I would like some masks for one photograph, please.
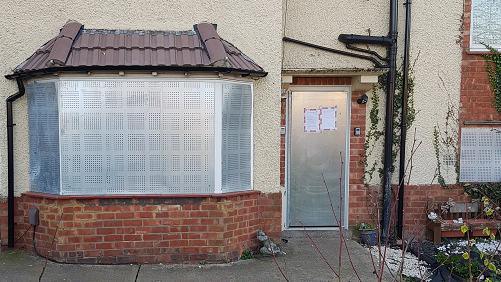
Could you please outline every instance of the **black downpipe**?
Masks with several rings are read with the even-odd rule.
[[[15,241],[14,237],[15,233],[14,228],[14,161],[14,151],[13,128],[15,125],[13,122],[13,111],[12,106],[14,101],[21,97],[25,94],[25,88],[22,80],[17,78],[18,92],[10,96],[6,100],[7,124],[7,136],[8,170],[8,247],[13,249]]]
[[[411,10],[412,0],[407,0],[405,4],[405,14],[406,12],[405,21],[404,46],[403,71],[403,78],[402,85],[403,93],[401,99],[402,110],[401,111],[401,122],[400,126],[401,134],[400,138],[399,177],[399,188],[397,214],[397,237],[403,239],[403,231],[404,191],[405,187],[404,182],[405,182],[406,166],[405,162],[406,154],[407,119],[406,121],[407,114],[408,94],[409,64],[410,50],[411,15]]]
[[[389,69],[387,80],[387,85],[385,124],[384,162],[383,181],[383,201],[381,239],[384,244],[388,243],[390,225],[392,198],[392,191],[391,187],[392,173],[393,125],[393,114],[394,106],[393,101],[395,93],[396,71],[397,46],[398,26],[398,0],[390,0],[390,12],[389,33],[388,37],[390,37],[392,41],[391,45],[388,49]]]

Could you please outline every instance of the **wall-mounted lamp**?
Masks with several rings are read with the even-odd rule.
[[[365,94],[364,94],[358,98],[357,101],[358,104],[366,104],[368,101],[368,96]]]

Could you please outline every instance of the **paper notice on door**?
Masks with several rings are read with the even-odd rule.
[[[323,131],[332,131],[337,129],[336,124],[337,106],[333,106],[335,107],[324,107],[320,109],[320,130]]]
[[[304,132],[314,133],[320,131],[320,110],[318,109],[310,109],[304,108]]]

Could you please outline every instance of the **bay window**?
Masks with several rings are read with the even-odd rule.
[[[65,195],[140,194],[205,194],[247,190],[251,189],[252,179],[252,84],[248,82],[222,80],[176,79],[157,78],[153,79],[137,79],[62,78],[55,80],[32,81],[27,85],[30,153],[30,183],[32,191]]]

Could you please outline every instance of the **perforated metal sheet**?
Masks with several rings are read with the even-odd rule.
[[[28,104],[29,140],[30,155],[29,172],[31,191],[58,194],[60,190],[59,151],[59,147],[57,95],[55,82],[32,82],[27,85],[26,89]]]
[[[167,194],[212,193],[214,189],[214,105],[215,83],[195,81],[148,81],[132,79],[116,80],[95,79],[78,81],[61,80],[59,90],[62,194],[121,194],[150,193]]]
[[[501,181],[501,128],[463,128],[461,131],[461,147],[460,170],[460,182],[497,182]]]
[[[252,144],[252,93],[250,85],[234,84],[223,84],[222,131],[222,191],[227,192],[247,190],[251,189],[251,157],[252,152],[251,148]]]

